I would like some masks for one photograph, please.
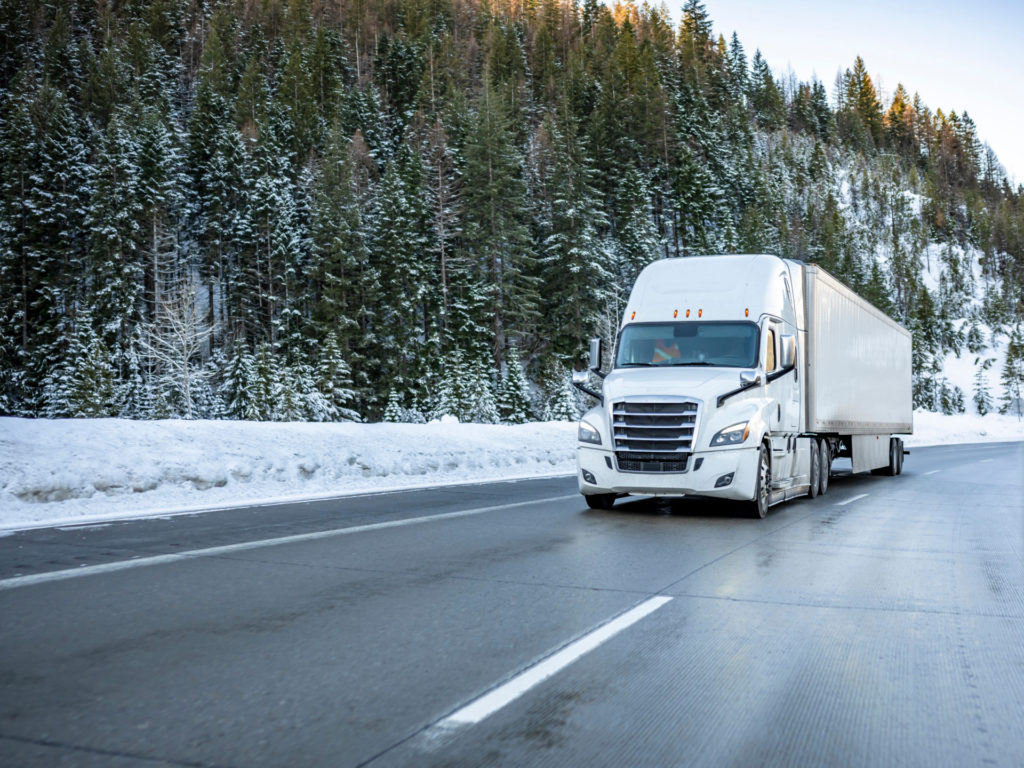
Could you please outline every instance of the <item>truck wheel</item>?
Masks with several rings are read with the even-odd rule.
[[[902,439],[897,439],[897,475],[902,474],[903,465],[904,461],[904,445]]]
[[[827,440],[820,440],[820,487],[819,491],[820,495],[824,495],[828,491],[829,484],[831,460],[830,451]]]
[[[770,460],[764,444],[759,447],[758,456],[758,469],[755,486],[755,495],[748,508],[750,516],[756,519],[762,519],[766,517],[768,509],[768,499],[771,485]]]
[[[590,494],[584,496],[587,504],[590,509],[599,510],[609,510],[613,508],[616,497],[616,494]]]
[[[896,476],[898,473],[898,458],[897,454],[898,448],[897,438],[890,438],[889,455],[889,463],[887,467],[882,468],[881,473],[887,476]]]
[[[817,440],[811,439],[809,487],[807,494],[809,498],[814,499],[819,494],[820,488],[820,478],[821,456]]]

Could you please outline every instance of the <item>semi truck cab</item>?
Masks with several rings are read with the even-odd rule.
[[[609,508],[619,496],[629,494],[664,496],[700,495],[748,502],[754,516],[764,517],[770,505],[801,494],[816,495],[827,488],[828,468],[842,441],[839,432],[817,433],[808,422],[808,390],[814,370],[808,361],[805,265],[766,255],[729,255],[661,260],[646,267],[634,285],[618,332],[611,371],[601,375],[601,343],[592,344],[592,369],[604,378],[601,393],[586,389],[587,372],[577,374],[575,383],[597,397],[600,403],[584,415],[578,428],[578,487],[592,508]]]

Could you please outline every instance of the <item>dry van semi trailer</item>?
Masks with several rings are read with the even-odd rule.
[[[600,401],[579,423],[577,455],[579,488],[591,508],[610,508],[618,497],[630,494],[664,496],[700,495],[747,502],[752,515],[763,518],[770,506],[799,495],[817,496],[827,491],[833,458],[849,456],[854,470],[899,475],[905,453],[901,436],[912,432],[911,333],[817,266],[766,255],[720,255],[660,260],[643,269],[632,290],[620,325],[611,372],[602,372],[600,339],[591,341],[591,371],[603,379],[600,392],[587,387],[588,371],[575,373],[573,383]]]

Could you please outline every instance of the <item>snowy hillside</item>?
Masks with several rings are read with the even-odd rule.
[[[553,422],[514,426],[459,424],[452,420],[429,424],[325,424],[171,420],[151,422],[112,419],[32,420],[0,418],[0,530],[31,527],[45,523],[100,521],[253,503],[338,496],[369,491],[453,483],[574,473],[575,423]],[[959,442],[1024,440],[1024,425],[1014,418],[991,414],[985,417],[918,412],[915,416],[915,435],[907,440],[909,446]]]

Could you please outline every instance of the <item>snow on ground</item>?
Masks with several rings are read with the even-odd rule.
[[[1020,441],[1024,440],[1024,423],[1014,416],[991,413],[981,416],[975,413],[947,415],[920,410],[914,412],[914,434],[903,439],[908,447],[967,443]]]
[[[397,488],[574,473],[576,424],[560,422],[511,426],[460,424],[454,420],[426,425],[403,424],[291,423],[220,421],[135,421],[115,419],[36,419],[0,418],[0,529],[17,529],[68,522],[99,521],[300,498],[326,497]]]
[[[0,417],[0,530],[165,515],[218,508],[414,487],[574,473],[575,424],[554,422],[512,426],[460,424],[453,420],[429,425],[276,423],[221,421],[134,421],[114,419],[33,420]],[[908,446],[973,442],[1024,440],[1024,424],[1013,417],[995,414],[946,416],[919,410],[915,415],[915,434],[906,440]]]

